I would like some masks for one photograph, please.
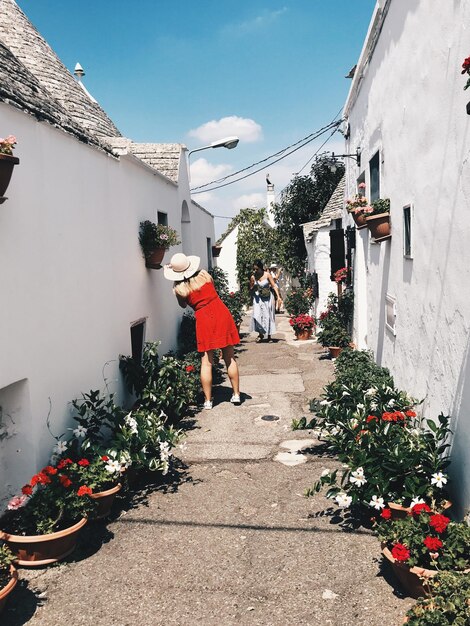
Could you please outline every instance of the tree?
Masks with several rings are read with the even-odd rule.
[[[318,218],[336,188],[344,173],[344,166],[339,163],[336,171],[332,172],[328,166],[327,160],[323,158],[315,161],[308,176],[295,176],[282,194],[280,203],[273,205],[273,212],[277,227],[276,235],[278,252],[277,256],[284,268],[294,276],[302,274],[307,256],[301,224]]]
[[[236,218],[239,228],[237,242],[237,273],[240,287],[245,303],[250,303],[249,286],[249,278],[253,272],[253,264],[255,260],[260,259],[265,263],[271,262],[277,258],[276,241],[275,230],[270,227],[265,220],[267,216],[265,208],[259,209],[247,208],[241,210],[239,214]]]

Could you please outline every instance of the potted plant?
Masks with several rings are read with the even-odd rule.
[[[173,246],[177,245],[181,243],[179,239],[177,231],[171,227],[145,220],[140,223],[139,236],[139,240],[145,259],[146,267],[153,269],[160,269],[163,258],[166,250]]]
[[[0,204],[5,200],[4,195],[10,182],[14,166],[19,164],[19,159],[13,156],[13,149],[17,142],[16,138],[12,135],[5,138],[0,138]]]
[[[358,229],[361,229],[367,226],[366,219],[367,215],[371,214],[373,210],[367,199],[362,193],[358,193],[351,199],[346,199],[346,209],[351,215]],[[365,188],[365,184],[361,183],[359,187],[361,191]]]
[[[404,622],[409,626],[429,626],[433,624],[437,626],[467,626],[470,622],[470,576],[461,573],[449,572],[439,572],[429,581],[428,586],[430,596],[420,598],[416,604],[408,611]]]
[[[219,257],[222,247],[223,246],[219,245],[216,244],[212,246],[212,255],[214,258]]]
[[[289,291],[284,300],[284,305],[285,309],[290,316],[296,316],[300,314],[308,314],[314,302],[314,293],[311,287],[304,288],[302,287],[296,287],[298,288],[293,288]]]
[[[315,327],[315,321],[313,317],[309,315],[305,314],[299,314],[298,316],[290,316],[289,323],[293,329],[298,340],[305,340],[309,339],[312,335],[313,331]]]
[[[366,223],[371,233],[376,242],[385,240],[391,237],[390,218],[390,199],[378,199],[372,203],[372,212],[369,213],[366,218]]]
[[[49,465],[32,477],[29,483],[23,486],[21,495],[16,496],[10,500],[7,511],[0,520],[0,536],[15,555],[18,564],[27,566],[44,565],[63,559],[74,550],[80,529],[86,524],[88,514],[95,508],[91,496],[92,490],[87,485],[75,486],[66,466],[61,468]]]
[[[7,601],[8,597],[15,587],[18,579],[18,573],[13,565],[15,558],[13,554],[3,542],[0,542],[0,613],[1,613]]]
[[[319,323],[321,327],[321,331],[317,335],[317,339],[322,346],[327,347],[332,358],[336,358],[340,353],[343,348],[348,347],[351,341],[351,337],[344,325],[339,318],[337,314],[332,311],[328,311],[321,314]]]
[[[470,528],[465,522],[453,522],[445,515],[433,512],[427,504],[421,503],[412,507],[411,514],[402,519],[392,520],[382,514],[382,520],[377,527],[377,533],[382,543],[382,551],[384,556],[392,565],[394,572],[412,597],[420,597],[429,593],[429,579],[436,575],[438,570],[443,571],[470,572]]]

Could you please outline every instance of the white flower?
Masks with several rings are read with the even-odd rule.
[[[354,471],[352,472],[350,478],[349,477],[350,482],[354,484],[359,487],[363,486],[367,481],[365,477],[364,476],[363,468],[361,467]]]
[[[350,424],[352,428],[356,428],[358,424],[358,419],[354,418],[352,420],[351,418]]]
[[[329,433],[332,435],[336,435],[336,434],[340,433],[340,428],[336,426],[333,427],[329,429]]]
[[[414,497],[411,502],[410,505],[411,508],[416,505],[419,504],[424,504],[425,502],[425,500],[421,498],[417,497]]]
[[[370,405],[370,410],[372,411],[376,410],[378,406],[376,402],[371,402]]]
[[[328,476],[330,474],[330,470],[328,469],[324,469],[321,473],[321,477]]]
[[[393,399],[391,399],[387,404],[388,407],[393,408],[395,405],[395,400]]]
[[[352,501],[352,497],[347,495],[347,494],[342,492],[336,495],[335,500],[337,504],[340,508],[348,508],[350,505]]]
[[[73,429],[73,435],[77,438],[83,438],[86,436],[87,430],[86,428],[80,425],[78,425],[77,428]]]
[[[59,455],[63,454],[67,449],[68,447],[68,443],[64,441],[59,440],[56,444],[53,449],[54,453],[58,454]]]
[[[169,469],[169,465],[167,460],[165,460],[164,462],[163,460],[162,473],[164,475],[166,475],[168,473]]]
[[[378,497],[374,495],[368,505],[378,510],[384,509],[385,505],[384,500],[382,497]]]
[[[126,425],[130,428],[132,434],[137,434],[138,432],[136,419],[132,417],[130,413],[126,416],[125,421]]]
[[[106,471],[110,473],[119,473],[121,470],[121,464],[118,460],[108,459],[105,466]]]
[[[342,397],[350,395],[349,392],[345,391],[344,392],[343,390]]]
[[[358,411],[362,410],[366,407],[365,406],[364,404],[358,404],[357,407],[356,407]]]
[[[436,486],[436,487],[441,488],[446,484],[448,479],[447,478],[442,472],[438,472],[433,474],[432,473],[431,484],[437,485]]]
[[[376,391],[377,390],[373,387],[371,387],[363,394],[366,396],[371,396],[375,395]]]
[[[160,454],[161,460],[165,463],[168,459],[171,455],[170,446],[169,442],[163,441],[159,443],[160,450]]]
[[[323,400],[318,403],[322,406],[328,406],[332,403],[331,402],[325,399]]]

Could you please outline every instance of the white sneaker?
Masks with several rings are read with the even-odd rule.
[[[209,410],[213,408],[213,401],[211,400],[206,400],[203,405],[203,408],[207,410]]]
[[[230,401],[233,404],[239,405],[241,403],[240,396],[241,395],[233,394]]]

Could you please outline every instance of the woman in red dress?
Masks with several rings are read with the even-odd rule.
[[[169,265],[164,265],[164,277],[175,282],[173,290],[181,307],[191,306],[195,310],[197,347],[198,352],[202,352],[201,365],[201,382],[205,398],[204,409],[211,409],[213,404],[212,397],[212,372],[214,349],[221,349],[233,391],[231,402],[236,405],[240,404],[239,379],[238,367],[234,357],[234,345],[239,343],[239,335],[234,321],[228,309],[218,296],[211,277],[204,269],[199,270],[200,258],[196,256],[187,256],[182,253],[178,253],[173,256]]]

